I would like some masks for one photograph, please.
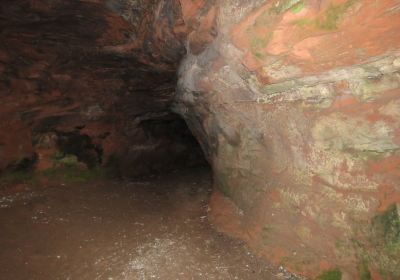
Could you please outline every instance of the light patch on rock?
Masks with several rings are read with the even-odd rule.
[[[394,132],[392,128],[383,121],[372,123],[360,118],[347,118],[340,114],[335,113],[320,119],[314,126],[312,130],[312,134],[317,147],[323,150],[340,151],[354,151],[358,152],[367,151],[372,151],[382,153],[395,150],[399,148],[392,140]]]
[[[325,150],[315,147],[310,154],[310,159],[309,166],[312,173],[316,174],[327,183],[335,188],[367,191],[376,190],[378,186],[376,182],[369,180],[363,172],[362,172],[364,164],[362,159],[356,156],[353,156],[349,153],[338,150],[333,151]]]
[[[387,104],[379,109],[380,114],[393,117],[396,118],[400,118],[400,100],[393,100]]]

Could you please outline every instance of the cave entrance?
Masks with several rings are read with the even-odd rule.
[[[139,145],[133,145],[128,149],[126,154],[120,164],[121,174],[125,177],[132,177],[166,173],[178,169],[197,167],[202,167],[206,168],[208,164],[205,158],[202,150],[198,142],[191,132],[186,123],[179,115],[172,113],[167,113],[158,118],[147,118],[140,121],[137,127],[140,132],[142,140]]]
[[[112,279],[117,280],[148,279],[274,279],[269,268],[249,253],[241,243],[216,232],[208,221],[208,203],[212,186],[211,172],[200,146],[181,117],[171,112],[171,107],[174,102],[179,63],[186,54],[188,35],[203,24],[194,19],[186,22],[183,11],[191,13],[191,5],[208,19],[208,11],[214,11],[213,5],[197,6],[202,1],[90,0],[71,1],[53,0],[2,0],[0,4],[0,140],[0,279],[68,279],[75,280]],[[189,45],[192,51],[200,51],[210,36],[202,36],[206,40]]]
[[[0,35],[0,98],[6,102],[0,118],[0,173],[14,173],[8,177],[30,177],[36,171],[55,177],[62,175],[57,169],[62,168],[89,174],[102,168],[118,177],[135,177],[162,173],[181,168],[207,164],[200,147],[182,118],[169,110],[174,101],[179,63],[186,53],[185,36],[176,36],[164,30],[169,39],[166,45],[154,46],[152,31],[139,29],[139,23],[145,26],[152,13],[158,11],[169,16],[169,21],[180,20],[182,16],[178,2],[170,1],[164,6],[156,7],[158,1],[45,1],[7,1],[0,2],[0,24],[2,31]],[[143,39],[143,45],[134,50],[126,50],[122,47]]]
[[[123,146],[111,149],[107,145],[114,140],[109,131],[97,136],[90,136],[85,130],[85,126],[76,126],[73,130],[63,131],[54,130],[36,134],[34,146],[38,152],[31,159],[27,158],[22,160],[20,164],[9,168],[15,171],[34,171],[44,165],[48,168],[71,167],[75,164],[89,170],[99,169],[111,176],[117,178],[133,178],[164,174],[179,169],[198,167],[208,168],[208,164],[201,148],[196,139],[192,134],[185,121],[178,115],[168,111],[159,114],[141,115],[133,119],[130,124],[124,124],[123,128],[126,129],[125,141],[116,143]],[[51,161],[50,165],[41,163],[44,161]]]

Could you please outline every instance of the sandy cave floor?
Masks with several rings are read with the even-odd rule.
[[[210,170],[202,168],[174,172],[168,175],[132,181],[106,181],[83,184],[63,184],[0,197],[0,279],[14,280],[39,279],[108,279],[120,280],[174,279],[295,279],[284,271],[272,268],[250,253],[244,244],[217,232],[209,223],[207,217],[207,205],[212,183]]]

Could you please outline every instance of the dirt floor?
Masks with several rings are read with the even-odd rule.
[[[282,269],[273,269],[249,253],[244,244],[216,232],[207,220],[207,204],[212,185],[210,171],[206,169],[191,169],[134,181],[107,181],[82,184],[60,184],[45,188],[37,188],[0,197],[0,279],[14,280],[39,279],[116,279],[164,279],[292,279],[296,279]]]

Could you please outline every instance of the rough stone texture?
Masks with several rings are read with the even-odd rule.
[[[90,0],[72,1],[50,0],[5,0],[0,3],[0,129],[0,169],[21,167],[39,159],[39,168],[45,168],[55,145],[61,146],[72,139],[84,152],[77,155],[89,165],[100,159],[104,162],[120,156],[121,169],[130,174],[137,172],[138,163],[146,159],[151,169],[170,162],[160,160],[181,154],[187,148],[184,134],[176,136],[183,126],[169,110],[172,103],[174,111],[184,117],[199,142],[214,171],[216,190],[211,201],[211,217],[221,230],[247,241],[256,252],[275,263],[312,278],[329,269],[340,269],[344,279],[399,278],[400,128],[400,3],[396,0],[161,0]],[[175,96],[176,70],[179,65],[178,90]]]
[[[400,86],[400,6],[398,1],[311,0],[250,1],[218,1],[217,6],[218,37],[200,54],[189,53],[180,67],[179,90],[174,109],[183,115],[201,143],[214,170],[216,189],[211,205],[214,222],[224,231],[247,241],[259,254],[276,263],[308,276],[316,276],[325,270],[340,268],[344,279],[355,279],[372,274],[375,280],[380,276],[398,280],[400,273],[395,267],[400,267],[399,227],[391,226],[390,241],[381,236],[389,234],[384,229],[376,230],[374,220],[400,202]],[[394,213],[387,223],[397,224]]]
[[[180,60],[186,52],[184,43],[188,34],[199,28],[190,28],[183,20],[183,15],[178,1],[101,1],[8,0],[0,2],[0,98],[2,105],[0,109],[0,170],[16,170],[35,162],[39,170],[51,167],[51,158],[65,138],[76,147],[69,151],[90,166],[118,162],[124,175],[136,175],[172,167],[174,160],[190,165],[201,154],[184,123],[178,116],[171,113],[169,107],[174,97],[176,81],[176,70]]]

